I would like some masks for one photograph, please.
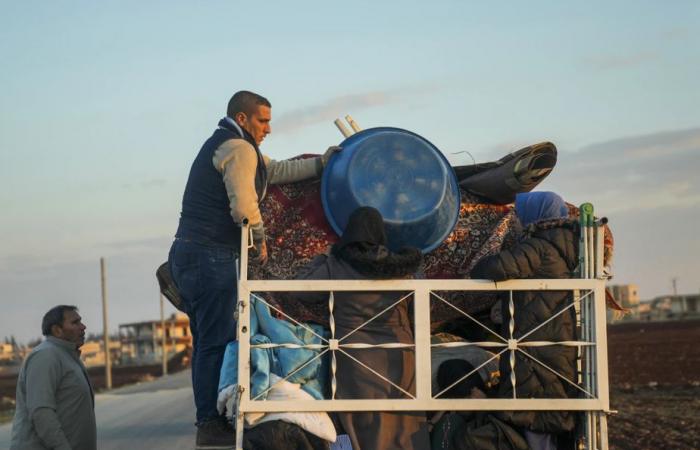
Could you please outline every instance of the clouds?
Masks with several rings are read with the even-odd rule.
[[[397,101],[397,96],[390,92],[375,91],[371,92],[335,97],[328,100],[322,103],[290,111],[277,118],[274,123],[275,131],[280,132],[294,132],[308,126],[323,122],[331,121],[342,115],[344,111],[352,110],[357,111],[373,107],[386,105]]]
[[[616,139],[586,146],[574,153],[560,152],[558,164],[549,181],[570,197],[580,197],[583,193],[609,213],[642,212],[658,209],[679,209],[700,207],[700,185],[697,175],[700,169],[700,127]]]
[[[593,202],[597,215],[609,217],[615,241],[614,283],[636,283],[644,300],[670,292],[669,280],[674,277],[681,279],[681,292],[693,292],[697,290],[697,254],[700,250],[700,241],[697,237],[697,227],[700,222],[700,183],[697,175],[700,171],[700,127],[679,130],[659,132],[610,140],[588,145],[575,152],[560,151],[557,166],[548,179],[544,181],[540,189],[558,191],[569,203],[578,204],[587,201]]]
[[[405,96],[413,98],[445,88],[431,84],[421,84],[423,85],[406,86],[394,89],[373,91],[339,96],[327,100],[321,103],[314,104],[289,111],[274,119],[272,128],[276,132],[296,132],[308,126],[331,121],[339,117],[345,116],[348,111],[358,112],[372,108],[402,103]]]

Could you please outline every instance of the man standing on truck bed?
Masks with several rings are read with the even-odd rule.
[[[198,449],[229,448],[234,446],[233,428],[230,423],[217,412],[216,403],[220,368],[227,343],[235,339],[235,323],[233,315],[237,296],[237,285],[235,261],[240,252],[240,224],[247,222],[252,231],[256,257],[252,260],[262,265],[268,259],[264,228],[259,206],[265,195],[267,185],[293,182],[320,176],[329,158],[339,147],[329,147],[323,156],[309,159],[274,161],[260,152],[259,145],[271,130],[271,104],[266,98],[248,91],[239,91],[228,101],[227,116],[220,120],[212,136],[206,140],[193,162],[184,193],[178,229],[168,257],[171,274],[181,296],[188,316],[193,339],[192,378],[196,409],[197,431],[196,444]]]

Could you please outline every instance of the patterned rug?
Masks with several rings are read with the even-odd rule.
[[[326,251],[338,238],[325,218],[320,195],[320,180],[281,185],[269,186],[267,195],[261,206],[268,239],[269,262],[263,268],[250,265],[249,279],[293,279],[299,269],[305,265],[315,256]],[[495,205],[487,203],[462,189],[460,213],[457,224],[452,232],[440,246],[425,256],[421,276],[430,279],[466,279],[471,269],[480,258],[497,252],[512,245],[522,229],[511,205]],[[327,325],[327,304],[303,303],[286,299],[284,294],[266,295],[268,299],[296,320]],[[496,300],[496,295],[489,293],[457,293],[445,298],[469,314],[487,313]],[[457,311],[440,301],[433,299],[431,303],[431,321],[435,328],[446,322],[461,316]],[[606,259],[612,256],[612,235],[606,227]],[[578,215],[578,209],[570,204],[572,215]]]

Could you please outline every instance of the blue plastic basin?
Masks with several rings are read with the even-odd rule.
[[[404,246],[417,247],[425,253],[439,246],[453,229],[459,216],[460,201],[457,180],[448,162],[439,150],[423,137],[409,131],[396,128],[383,127],[363,130],[342,141],[343,150],[332,157],[324,170],[321,189],[322,202],[326,217],[337,234],[341,236],[351,212],[361,206],[371,206],[377,208],[385,219],[389,248],[395,251]]]

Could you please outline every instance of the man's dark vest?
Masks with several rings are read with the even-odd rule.
[[[243,130],[244,136],[240,135],[237,128],[223,118],[219,123],[219,127],[203,145],[192,165],[183,197],[181,214],[176,238],[190,240],[204,245],[223,246],[240,249],[240,227],[234,223],[231,213],[229,201],[222,174],[214,167],[213,158],[216,150],[224,142],[231,139],[244,139],[254,147],[258,160],[255,182],[255,188],[260,202],[264,197],[267,185],[267,170],[261,153],[253,138],[247,131]]]

